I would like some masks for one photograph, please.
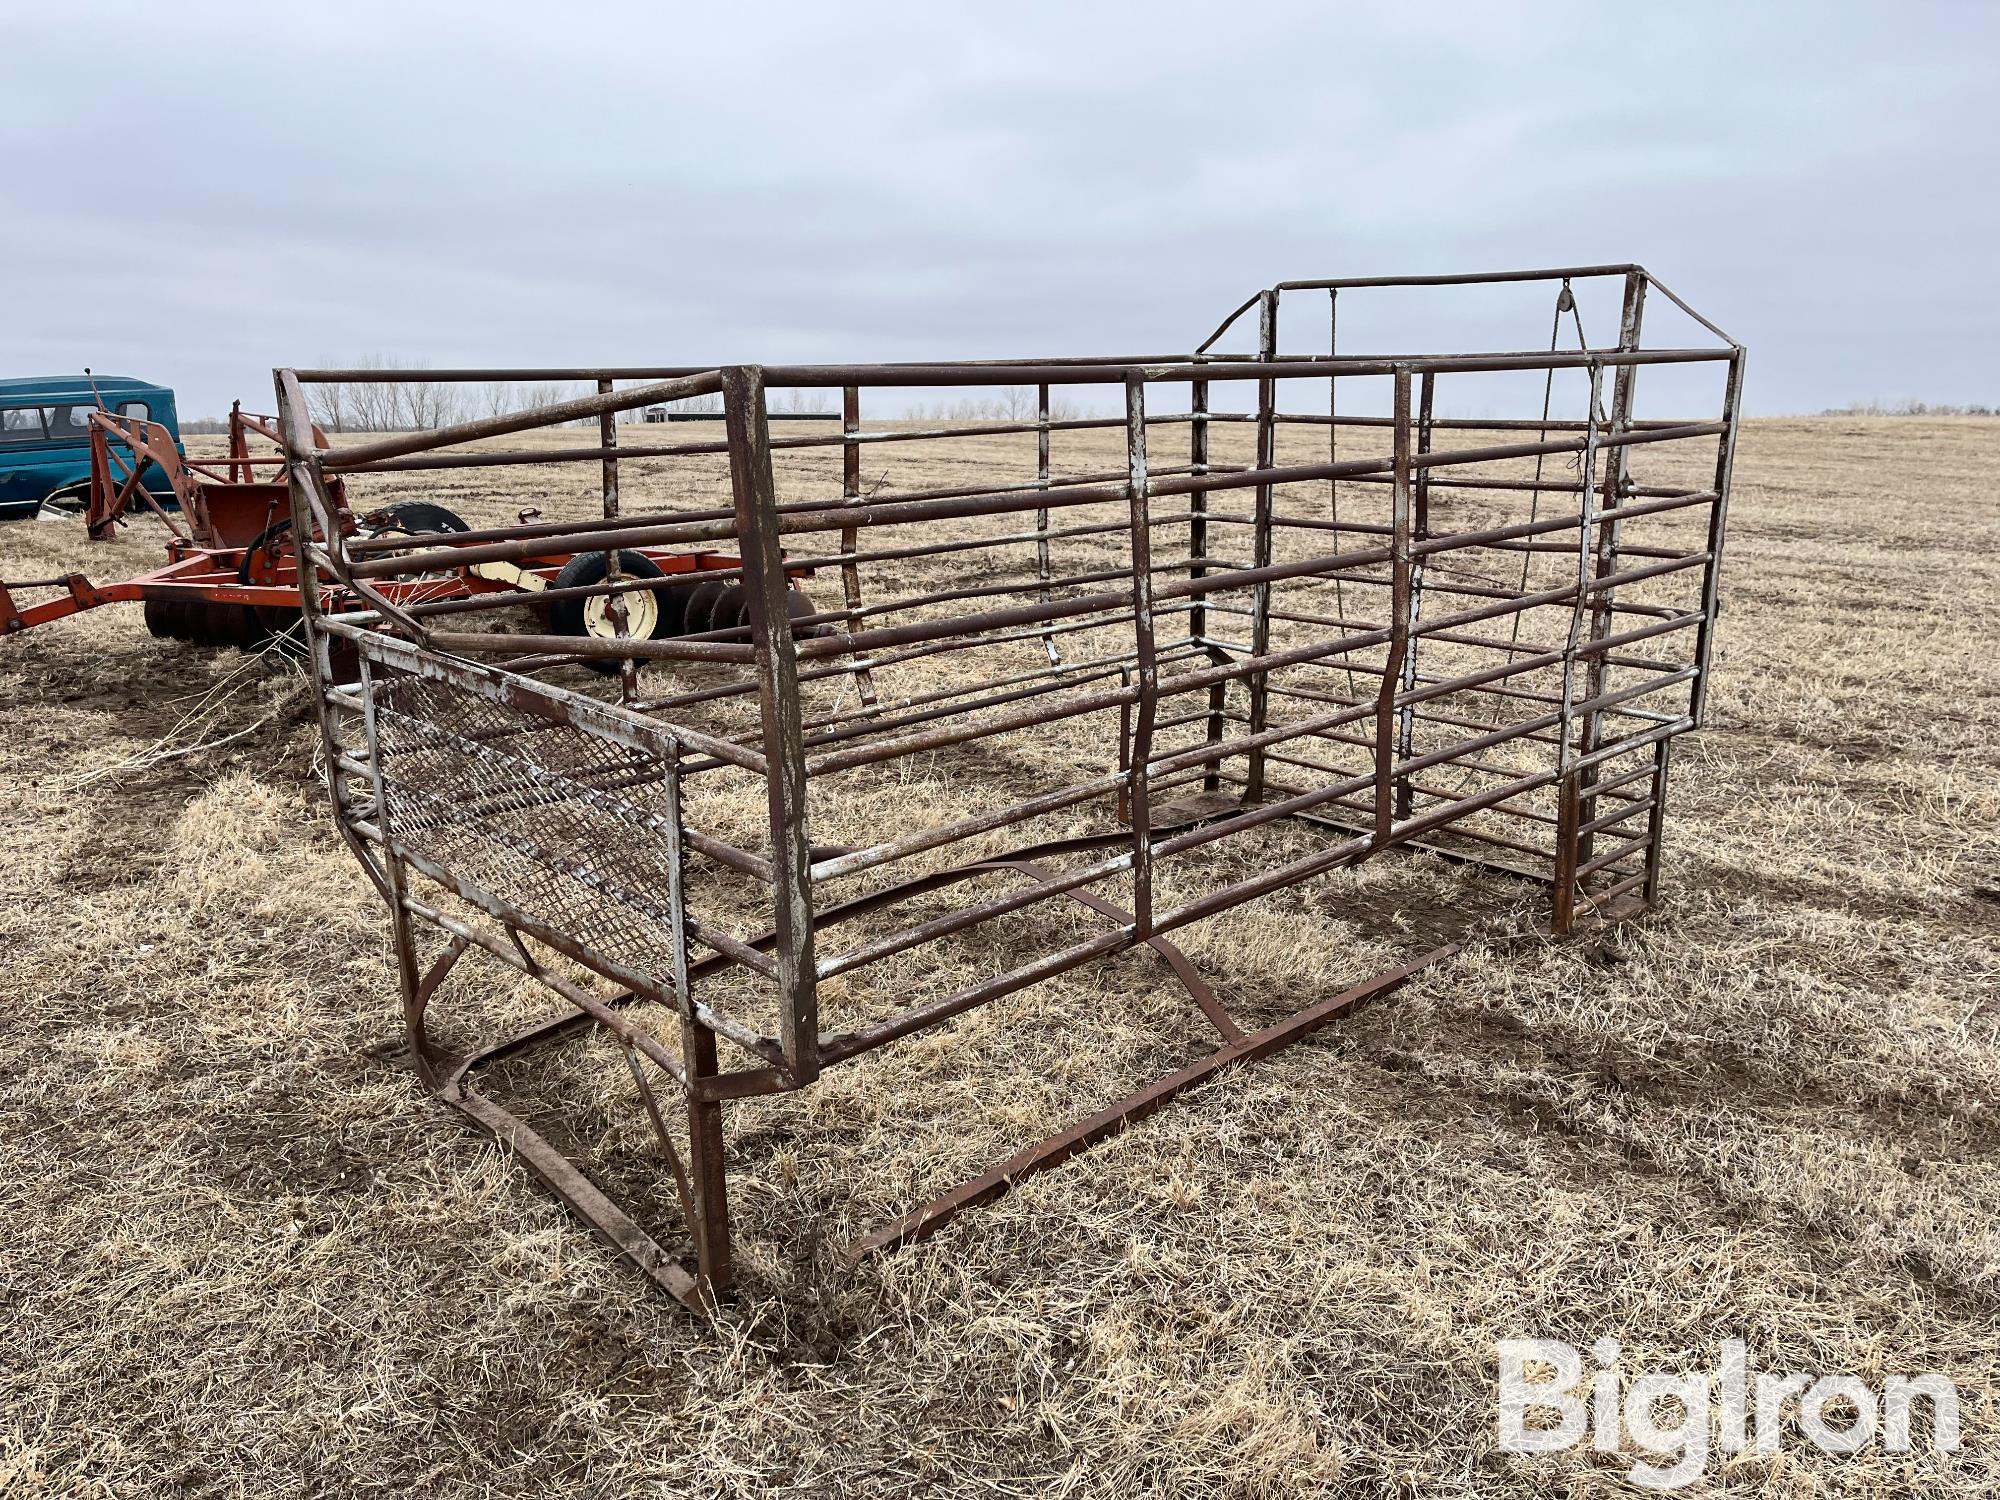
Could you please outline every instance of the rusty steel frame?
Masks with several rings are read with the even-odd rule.
[[[260,477],[259,470],[281,474],[286,461],[275,417],[245,412],[237,401],[229,411],[226,458],[186,459],[165,425],[98,407],[89,414],[90,479],[85,516],[86,533],[94,542],[110,539],[136,505],[142,503],[169,531],[164,566],[112,584],[98,585],[79,572],[46,579],[0,582],[0,635],[12,634],[108,604],[138,602],[146,604],[151,627],[154,607],[164,605],[180,619],[204,621],[203,630],[171,633],[212,644],[260,642],[268,633],[251,618],[256,610],[285,613],[297,608],[297,584],[288,568],[267,585],[240,577],[245,551],[276,519],[290,517],[289,499],[283,477]],[[168,513],[141,481],[150,464],[162,470],[180,513]],[[61,591],[31,603],[16,600],[15,591]],[[274,445],[268,454],[251,451],[253,435]],[[325,447],[324,432],[309,428],[314,443]]]
[[[1145,944],[1162,955],[1219,1041],[1212,1052],[854,1242],[850,1257],[920,1238],[1237,1063],[1269,1055],[1456,951],[1450,943],[1255,1031],[1235,1020],[1170,940],[1178,929],[1392,849],[1420,849],[1547,887],[1551,932],[1650,905],[1659,892],[1670,747],[1703,719],[1744,351],[1635,264],[1482,275],[1285,282],[1251,297],[1190,355],[878,365],[395,372],[394,379],[583,381],[594,394],[455,427],[323,448],[312,440],[307,385],[389,378],[376,371],[275,371],[296,536],[311,538],[299,576],[337,825],[389,909],[410,1065],[435,1094],[497,1138],[607,1241],[688,1306],[706,1310],[733,1280],[722,1104],[805,1087],[832,1068],[1089,962]],[[521,593],[393,603],[398,583],[432,570],[599,549],[720,547],[734,558],[704,575],[742,590],[743,624],[679,638],[590,640],[511,628],[452,628],[458,615],[521,605]],[[673,1181],[691,1257],[671,1254],[530,1125],[473,1086],[483,1064],[585,1025],[621,1046]],[[1325,351],[1290,352],[1278,335],[1285,298],[1522,283],[1555,290],[1578,347],[1446,355],[1343,355],[1333,317]],[[842,845],[814,841],[812,804],[920,757],[976,751],[1096,714],[1116,717],[1116,758],[1100,773]],[[601,516],[471,531],[427,551],[343,534],[332,487],[371,474],[580,463],[600,466]],[[1107,925],[870,1018],[827,1024],[822,985],[1047,903],[1081,903]],[[564,1005],[555,1017],[467,1051],[438,1043],[428,1013],[462,957],[475,951],[547,987]],[[1033,439],[1030,471],[879,495],[864,487],[862,454],[978,435]],[[939,386],[1033,391],[1032,418],[863,426],[863,398]],[[731,504],[647,511],[619,486],[621,464],[724,459]],[[719,440],[619,445],[619,412],[720,392],[726,429]],[[1634,406],[1639,371],[1668,365],[1720,372],[1711,414],[1642,419]],[[1545,380],[1538,417],[1443,414],[1439,387],[1494,374]],[[689,791],[732,776],[762,789],[764,834],[745,848],[686,810]],[[1219,844],[1241,852],[1280,819],[1316,831],[1313,846],[1196,893]],[[772,434],[771,387],[840,392],[838,431]],[[1061,474],[1050,451],[1069,432],[1123,429],[1122,467]],[[840,468],[821,493],[781,497],[773,454],[837,450]],[[1641,335],[1649,293],[1672,304],[1715,342],[1649,348]],[[1588,345],[1573,290],[1603,280],[1619,294],[1615,342]],[[969,558],[984,571],[870,596],[902,564]],[[1056,417],[1050,388],[1115,390],[1122,415]],[[748,936],[690,894],[695,875],[765,914]],[[843,926],[949,894],[945,911],[842,944]],[[596,446],[490,447],[492,439],[591,421]],[[839,601],[799,616],[787,580],[810,568],[840,579]],[[1639,483],[1631,459],[1646,450],[1685,456],[1696,482]],[[595,657],[625,663],[597,694],[542,677]],[[660,1075],[681,1091],[683,1151],[654,1093]],[[1550,414],[1558,376],[1586,393],[1581,416]],[[1294,462],[1285,440],[1324,427],[1323,458]],[[1343,393],[1386,381],[1387,412],[1363,413]],[[613,572],[588,595],[675,587]],[[1062,574],[1054,557],[1088,544],[1112,559]],[[1296,388],[1324,389],[1324,414],[1285,409]],[[1218,346],[1254,313],[1254,349],[1226,354]],[[723,976],[752,986],[764,1013],[712,986]],[[671,1036],[640,1022],[635,1001],[672,1013]],[[337,646],[360,659],[358,683],[334,671]],[[673,673],[676,691],[646,696],[655,669]],[[976,661],[969,681],[922,674]],[[1161,438],[1185,430],[1185,459]]]
[[[296,565],[288,547],[259,548],[278,522],[287,531],[292,518],[284,444],[277,418],[244,411],[237,401],[229,413],[225,457],[187,459],[162,424],[98,409],[90,413],[91,472],[86,527],[91,540],[108,540],[141,500],[170,531],[163,566],[102,586],[80,572],[39,579],[0,580],[0,636],[11,635],[110,604],[141,603],[151,632],[204,645],[234,645],[255,650],[284,634],[300,607]],[[555,588],[554,581],[573,553],[549,550],[498,571],[456,566],[422,578],[389,581],[372,594],[381,607],[401,610],[416,600],[441,613],[484,592],[505,591],[511,603],[526,586],[543,605],[605,590]],[[690,571],[732,567],[735,559],[710,551],[648,554],[648,561],[677,580]],[[158,464],[167,478],[181,517],[169,514],[140,482],[148,464]],[[346,511],[343,485],[329,484],[327,512],[346,534],[370,521]],[[607,459],[606,515],[616,515],[615,463]],[[315,450],[329,446],[320,426],[307,429]],[[274,445],[270,453],[252,451],[253,436]],[[16,594],[51,594],[28,602]]]

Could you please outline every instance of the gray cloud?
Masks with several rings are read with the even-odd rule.
[[[52,7],[9,18],[0,65],[0,272],[9,291],[0,344],[6,374],[109,368],[176,384],[190,413],[268,397],[269,367],[381,351],[448,364],[889,358],[1185,348],[1251,289],[1287,277],[1641,259],[1752,347],[1751,408],[1799,411],[1862,397],[2000,401],[2000,324],[1988,276],[2000,218],[1990,186],[2000,9],[1966,6],[1407,7],[1381,16],[1328,6],[804,5],[572,7],[496,4],[301,8]],[[1359,322],[1342,340],[1472,341],[1444,307],[1411,307],[1401,328]]]

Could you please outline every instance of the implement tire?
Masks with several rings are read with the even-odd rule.
[[[620,639],[609,609],[611,596],[557,599],[548,606],[551,626],[557,634],[595,639]],[[629,639],[661,639],[677,633],[679,611],[668,607],[664,590],[634,590],[618,596],[625,602]],[[610,556],[606,551],[579,553],[563,566],[551,585],[552,590],[601,584],[610,572]],[[618,568],[623,578],[658,579],[666,575],[644,553],[624,548],[618,552]],[[621,671],[622,660],[614,657],[586,657],[583,664],[599,673],[612,674]]]

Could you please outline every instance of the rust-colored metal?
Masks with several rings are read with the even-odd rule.
[[[213,646],[259,647],[287,633],[300,617],[300,599],[290,494],[277,417],[245,412],[238,401],[230,410],[225,458],[185,459],[164,425],[100,408],[89,415],[91,470],[85,518],[89,537],[104,541],[142,505],[170,532],[163,567],[101,587],[82,574],[0,583],[0,636],[106,605],[140,602],[151,634]],[[611,596],[611,640],[626,633],[621,604],[627,590],[613,550],[604,587],[558,588],[556,578],[577,550],[546,546],[518,551],[508,562],[459,560],[380,585],[341,577],[347,601],[375,604],[413,623],[416,603],[435,613],[484,594],[534,592],[539,608],[579,597]],[[412,543],[388,511],[356,516],[346,504],[346,481],[337,475],[325,479],[326,522],[357,544],[373,540],[407,551]],[[741,566],[736,558],[711,551],[677,552],[641,548],[667,585],[692,570],[731,574]],[[149,466],[157,466],[167,479],[176,509],[169,511],[140,481]],[[617,517],[617,459],[603,459],[604,516]],[[316,423],[306,428],[314,452],[329,449],[326,433]],[[615,429],[606,413],[606,453],[615,452]],[[15,596],[27,592],[49,595],[27,604]],[[791,567],[785,576],[794,582],[810,571]],[[435,544],[448,549],[453,534],[438,533]],[[253,438],[275,446],[273,451],[254,447]]]
[[[721,1111],[728,1100],[810,1087],[821,1073],[1106,956],[1146,944],[1168,964],[1220,1046],[853,1243],[856,1255],[917,1239],[1207,1080],[1279,1050],[1455,951],[1449,943],[1249,1032],[1170,941],[1176,930],[1389,851],[1420,850],[1547,887],[1553,932],[1657,898],[1671,746],[1699,724],[1709,661],[1744,351],[1636,265],[1467,276],[1290,281],[1251,296],[1193,355],[904,364],[437,373],[434,380],[587,379],[594,394],[436,432],[326,451],[312,440],[305,389],[364,372],[277,371],[292,515],[337,820],[392,912],[410,1056],[432,1089],[500,1139],[607,1241],[689,1306],[708,1311],[733,1279]],[[472,1067],[579,1027],[603,1029],[623,1049],[670,1177],[685,1253],[672,1256],[536,1132],[467,1082]],[[528,585],[421,599],[408,587],[435,569],[520,568],[556,552],[691,548],[728,604],[655,639],[576,640],[519,621]],[[454,469],[459,485],[528,462],[602,465],[602,514],[469,532],[413,552],[333,525],[332,486],[383,473]],[[1289,351],[1280,328],[1288,297],[1339,303],[1436,287],[1481,288],[1527,309],[1521,348],[1443,355]],[[446,1058],[427,1029],[445,973],[467,953],[541,980],[562,1006],[554,1018],[469,1057]],[[1018,419],[867,424],[863,411],[926,386],[1007,392]],[[722,440],[619,446],[618,411],[721,393]],[[640,460],[669,476],[724,459],[731,503],[660,511],[639,499]],[[971,941],[972,978],[914,995],[881,982],[885,964]],[[841,393],[838,430],[774,433],[773,388]],[[471,450],[469,442],[593,420],[600,444]],[[969,437],[998,439],[946,486],[904,460]],[[1646,346],[1647,295],[1692,326],[1691,342]],[[839,602],[814,612],[788,584],[813,567],[841,578]],[[566,594],[624,598],[681,584],[614,574]],[[1122,428],[1123,464],[1064,449]],[[1673,370],[1668,410],[1640,409],[1654,367]],[[1082,933],[1043,914],[1079,902],[1105,924]],[[1119,416],[1069,414],[1061,391],[1122,405]],[[947,793],[932,803],[895,795],[918,770]],[[678,1135],[659,1099],[668,1085],[685,1097]],[[595,975],[595,988],[557,974],[544,953]],[[625,661],[617,684],[572,669]],[[1004,961],[987,938],[1012,922]],[[1616,336],[1589,344],[1586,316]]]
[[[108,540],[138,507],[150,512],[170,533],[163,567],[102,587],[80,574],[0,585],[0,634],[12,633],[103,605],[142,602],[152,633],[216,645],[256,645],[297,615],[297,581],[288,560],[276,567],[277,548],[259,561],[258,542],[289,526],[290,502],[280,453],[251,449],[252,436],[275,442],[275,418],[243,412],[239,402],[231,408],[227,459],[186,459],[164,425],[101,408],[89,414],[90,474],[85,511],[87,534],[94,540]],[[166,509],[141,480],[150,467],[166,478],[175,508]],[[56,592],[56,596],[19,604],[15,591]],[[323,448],[326,436],[314,427],[313,438]]]

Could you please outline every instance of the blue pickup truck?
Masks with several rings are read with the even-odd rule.
[[[180,437],[173,393],[168,388],[125,377],[62,376],[0,379],[0,519],[34,517],[45,502],[85,504],[89,475],[89,413],[100,405],[114,413],[151,420],[166,427],[180,448]],[[171,488],[157,466],[150,465],[143,482],[165,504],[173,501]]]

